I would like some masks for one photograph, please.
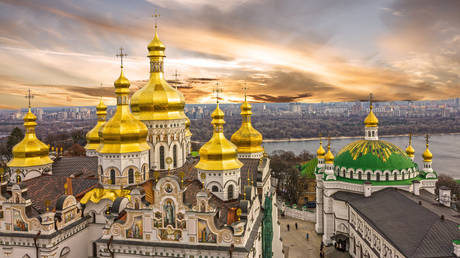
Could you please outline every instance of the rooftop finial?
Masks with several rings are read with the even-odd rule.
[[[370,111],[371,110],[373,109],[373,94],[371,93],[369,95]]]
[[[158,24],[158,20],[160,16],[159,12],[158,14],[158,9],[155,9],[155,11],[153,15],[151,16],[154,17],[155,21],[155,31],[157,30]]]
[[[127,55],[128,54],[124,53],[124,49],[122,47],[118,50],[121,51],[117,54],[115,55],[118,57],[120,57],[121,64],[121,68],[123,68],[123,58],[127,56]]]
[[[24,97],[28,99],[28,107],[30,110],[31,106],[31,99],[35,97],[31,94],[31,91],[29,87],[27,95]]]
[[[247,92],[248,88],[246,82],[244,82],[244,85],[242,89],[244,92],[244,100],[246,103],[247,99]]]
[[[323,137],[322,133],[319,133],[319,136],[320,144],[322,144],[322,135]]]
[[[328,137],[328,150],[330,150],[331,141],[331,137],[329,135]]]
[[[429,134],[426,134],[425,138],[426,142],[426,146],[428,149],[429,143]]]
[[[219,93],[223,92],[222,91],[222,87],[219,86],[219,82],[217,80],[215,88],[213,91],[216,97],[216,103],[219,104]]]
[[[409,145],[411,145],[412,139],[412,133],[409,133]]]

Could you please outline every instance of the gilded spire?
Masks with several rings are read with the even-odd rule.
[[[220,109],[218,101],[218,94],[219,92],[216,86],[216,101],[217,103],[216,108],[211,115],[212,119],[211,123],[214,127],[213,134],[210,140],[201,147],[199,152],[200,156],[200,160],[195,167],[204,170],[217,170],[215,171],[229,170],[241,168],[243,164],[237,159],[237,149],[234,144],[225,138],[223,131],[223,126],[225,123],[224,116],[224,112]]]
[[[372,92],[369,96],[370,107],[370,111],[367,117],[365,118],[364,123],[366,127],[377,127],[379,122],[377,117],[375,115],[373,111],[373,104],[372,99],[373,97]]]
[[[28,99],[28,111],[24,117],[25,136],[24,136],[23,140],[14,146],[12,151],[13,153],[13,158],[7,165],[10,167],[26,167],[46,165],[54,162],[49,158],[49,149],[47,145],[40,141],[37,137],[35,133],[35,128],[37,125],[36,121],[36,117],[31,111],[31,100],[33,97],[29,88],[26,98]]]
[[[425,138],[426,140],[426,149],[422,155],[422,156],[424,160],[424,162],[431,162],[433,157],[433,156],[429,149],[429,136],[427,133]]]
[[[333,164],[334,160],[334,156],[331,151],[331,140],[329,136],[328,141],[328,150],[325,156],[325,163],[328,164]]]
[[[247,89],[246,85],[242,88],[244,92],[244,101],[241,106],[241,110],[242,122],[241,127],[232,135],[231,140],[238,148],[238,153],[261,153],[265,150],[263,149],[262,144],[263,139],[262,134],[253,127],[251,121],[252,109],[251,105],[247,101]]]
[[[322,142],[322,136],[320,133],[320,145],[318,149],[317,150],[317,158],[322,159],[324,159],[324,154],[325,156],[326,152],[323,147]]]
[[[180,92],[169,85],[166,81],[164,75],[165,46],[160,40],[158,34],[158,29],[157,20],[160,16],[156,11],[153,16],[155,19],[154,37],[148,46],[148,57],[150,60],[150,78],[148,83],[134,94],[131,99],[131,109],[135,117],[141,121],[162,120],[168,120],[185,119],[184,106],[185,108],[185,101],[184,97]]]
[[[407,148],[406,149],[406,153],[410,158],[414,158],[415,151],[414,148],[413,149],[411,142],[412,144],[412,133],[410,133],[409,136],[409,143]]]
[[[118,153],[141,152],[149,149],[146,139],[148,131],[146,125],[135,118],[131,112],[128,104],[129,100],[128,99],[130,83],[128,79],[124,76],[123,69],[123,58],[127,56],[127,54],[123,52],[123,48],[120,48],[120,53],[116,55],[121,58],[121,70],[120,75],[114,83],[115,91],[117,98],[117,106],[116,111],[112,118],[108,121],[105,124],[100,131],[100,135],[103,140],[97,151],[100,153]]]

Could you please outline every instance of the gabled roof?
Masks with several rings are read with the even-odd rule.
[[[457,223],[447,219],[442,220],[439,216],[423,205],[433,205],[432,203],[420,205],[407,197],[399,190],[388,188],[374,193],[369,197],[365,197],[360,194],[340,191],[332,195],[334,199],[345,201],[351,205],[360,215],[364,219],[404,255],[408,257],[453,257],[453,248],[452,241],[460,238],[460,231],[457,227]]]

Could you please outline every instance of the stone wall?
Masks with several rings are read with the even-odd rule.
[[[284,213],[285,216],[294,218],[306,221],[312,222],[316,222],[316,216],[315,212],[313,212],[306,210],[300,210],[293,208],[288,207],[283,203],[285,202],[278,201],[277,203],[282,215]]]

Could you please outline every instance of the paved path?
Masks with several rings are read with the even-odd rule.
[[[281,237],[283,241],[284,249],[286,258],[319,258],[319,253],[321,241],[321,236],[316,234],[313,222],[309,222],[287,217],[280,217],[279,219],[281,226]],[[349,258],[350,256],[346,253],[341,252],[332,247],[327,247],[325,250],[325,258]],[[309,233],[309,240],[306,240],[306,233]],[[295,229],[295,225],[296,221],[298,225],[298,230]],[[290,224],[290,231],[287,230],[287,224]]]

